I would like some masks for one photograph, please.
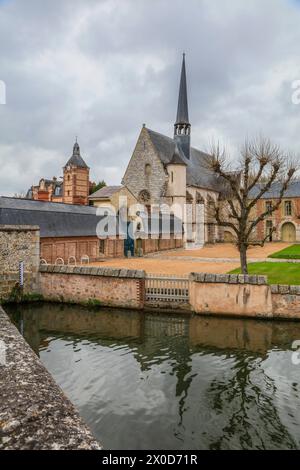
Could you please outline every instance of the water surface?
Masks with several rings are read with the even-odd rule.
[[[193,317],[112,310],[90,310],[77,306],[37,304],[33,305],[4,307],[14,322],[55,379],[75,405],[96,436],[106,449],[192,449],[300,449],[300,367],[292,364],[292,342],[300,339],[300,322],[271,322]]]

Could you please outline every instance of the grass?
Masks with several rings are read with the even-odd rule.
[[[268,280],[269,284],[297,285],[300,285],[300,263],[286,263],[261,262],[257,263],[252,263],[248,265],[249,270],[249,274],[256,275],[261,275],[268,276]],[[231,272],[230,274],[239,274],[242,272],[238,269]]]
[[[300,259],[300,245],[293,245],[279,252],[273,253],[273,254],[269,256],[269,258],[276,259]]]

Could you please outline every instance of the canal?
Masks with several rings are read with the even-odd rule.
[[[5,306],[5,310],[58,383],[77,408],[98,439],[106,449],[166,449],[170,450],[191,449],[300,449],[300,367],[292,364],[292,342],[300,339],[300,323],[288,322],[272,322],[194,317],[113,310],[91,310],[78,306],[48,304]]]

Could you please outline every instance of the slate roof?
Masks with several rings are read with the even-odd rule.
[[[45,202],[23,199],[4,197],[0,197],[0,224],[9,225],[36,225],[40,227],[41,237],[71,237],[96,236],[96,229],[97,225],[102,218],[96,215],[96,208],[86,206],[72,205],[57,203]]]
[[[73,153],[69,160],[68,161],[65,166],[71,165],[82,168],[88,168],[87,164],[85,162],[81,156],[80,151],[80,147],[78,143],[76,142],[74,145],[73,149]]]
[[[175,148],[173,156],[170,162],[171,164],[176,165],[182,165],[187,166],[187,165],[184,160],[184,156],[183,152],[176,142],[175,147]]]
[[[189,124],[188,102],[187,95],[187,86],[186,73],[185,58],[185,54],[183,54],[183,60],[182,65],[181,76],[179,92],[179,96],[177,114],[176,124]]]
[[[39,226],[40,230],[41,238],[60,237],[72,237],[95,236],[97,235],[96,229],[103,216],[97,215],[97,208],[90,206],[85,206],[46,202],[7,197],[0,197],[0,225],[24,225]],[[157,223],[153,222],[152,233],[151,230],[151,224],[149,220],[149,233],[157,234],[156,226],[160,227],[158,232],[163,233],[167,226],[163,221],[163,217],[161,214]],[[172,215],[170,225],[171,229],[171,233],[182,233],[182,224],[180,220]]]
[[[181,151],[181,158],[187,167],[187,185],[220,192],[220,182],[217,176],[207,168],[206,161],[209,155],[194,148],[191,148],[190,159],[187,159]],[[171,163],[175,150],[176,141],[175,140],[166,136],[151,130],[147,128],[152,144],[153,144],[160,159],[165,166]]]
[[[123,186],[106,186],[91,194],[92,195],[88,198],[91,200],[98,199],[108,199],[114,194],[123,188]]]
[[[296,180],[292,182],[291,182],[287,190],[284,195],[284,198],[300,198],[300,180]],[[261,199],[274,199],[278,198],[282,187],[281,183],[274,183],[269,191],[263,195]],[[250,199],[254,199],[258,195],[261,188],[261,185],[256,185],[253,189],[250,195]]]

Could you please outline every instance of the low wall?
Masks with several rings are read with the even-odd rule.
[[[300,319],[300,286],[292,286],[276,285],[272,285],[271,287],[273,307],[273,314],[275,318],[294,319]]]
[[[19,282],[19,262],[24,261],[24,292],[27,293],[38,290],[39,264],[40,253],[39,249],[40,235],[39,227],[33,226],[14,226],[0,225],[0,301],[4,301],[8,299],[16,286]]]
[[[235,316],[273,318],[273,308],[271,288],[267,283],[267,278],[263,276],[214,275],[210,274],[192,274],[190,277],[190,302],[192,310],[200,314],[215,314]]]
[[[124,269],[99,268],[95,267],[55,266],[45,266],[40,266],[40,293],[46,300],[83,303],[96,302],[104,306],[138,309],[144,308],[145,275],[145,271],[132,271]]]
[[[81,419],[77,411],[58,386],[35,354],[12,324],[0,306],[0,440],[0,450],[54,450],[101,449],[100,445],[93,437],[90,431]]]
[[[267,277],[263,276],[223,275],[201,274],[191,274],[190,279],[190,299],[191,309],[198,314],[228,315],[230,316],[260,318],[266,318],[296,320],[300,320],[300,286],[269,285]]]

